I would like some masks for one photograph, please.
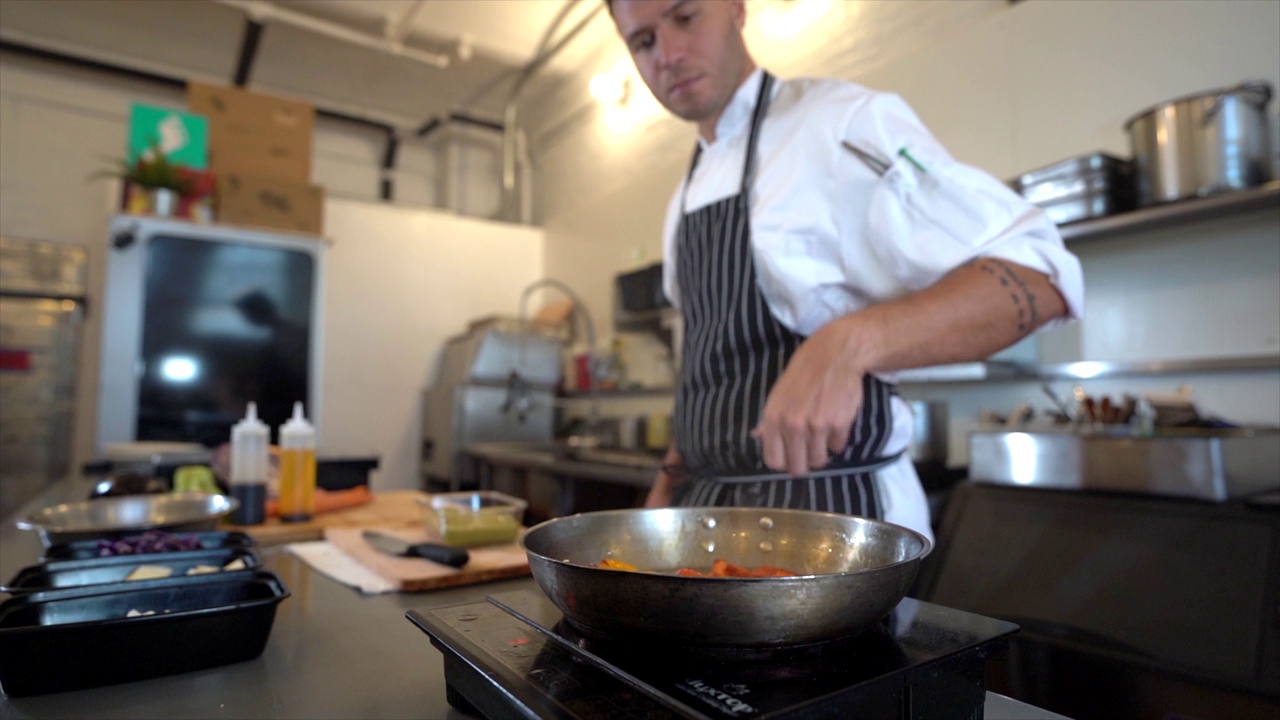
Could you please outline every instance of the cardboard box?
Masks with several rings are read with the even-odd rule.
[[[193,82],[188,84],[188,106],[191,111],[207,117],[209,122],[209,168],[219,176],[236,174],[261,178],[272,178],[295,183],[309,183],[311,179],[312,145],[315,112],[312,106],[302,102],[269,96],[240,89]]]
[[[323,231],[324,189],[317,185],[233,173],[219,176],[216,219],[220,223],[278,229],[320,235]]]

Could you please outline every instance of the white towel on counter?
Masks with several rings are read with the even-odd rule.
[[[341,583],[355,588],[364,594],[371,595],[398,591],[397,585],[377,574],[328,541],[313,541],[292,543],[286,546],[287,550],[304,561],[313,569]]]

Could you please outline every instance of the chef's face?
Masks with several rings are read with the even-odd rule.
[[[704,135],[713,139],[716,120],[737,89],[754,68],[742,36],[745,19],[744,0],[613,0],[611,8],[619,32],[629,49],[639,73],[660,103],[677,116],[697,123]]]

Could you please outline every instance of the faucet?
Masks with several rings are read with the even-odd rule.
[[[594,353],[596,342],[595,327],[589,311],[586,306],[572,289],[563,282],[550,278],[543,278],[528,285],[521,294],[519,308],[519,322],[522,332],[518,345],[517,360],[517,367],[523,367],[525,340],[528,321],[526,308],[529,297],[534,291],[546,287],[557,289],[564,294],[573,302],[574,315],[580,310],[584,320],[587,336],[588,389],[590,397],[587,430],[588,434],[596,429],[599,418],[599,394],[595,374],[595,357]],[[509,397],[503,407],[505,412],[512,404],[512,394],[518,392],[522,389],[527,393],[527,385],[521,380],[517,369],[513,371],[508,384]],[[516,405],[520,407],[520,402],[516,400]]]

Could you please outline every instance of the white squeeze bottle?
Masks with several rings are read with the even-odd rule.
[[[314,427],[305,419],[302,402],[295,402],[292,418],[279,427],[280,456],[281,460],[279,498],[280,518],[282,522],[305,522],[313,516],[316,481],[316,440]]]
[[[237,525],[251,525],[264,523],[269,463],[269,430],[267,425],[258,419],[255,403],[249,402],[245,418],[232,427],[231,438],[230,485],[233,497],[239,501],[239,505],[230,518]]]

